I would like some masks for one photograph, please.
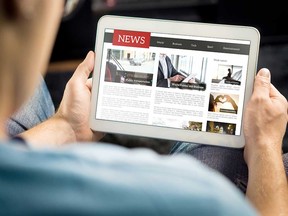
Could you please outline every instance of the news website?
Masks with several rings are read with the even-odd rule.
[[[246,77],[250,42],[248,41],[179,35],[121,30],[106,29],[105,31],[101,69],[98,102],[97,100],[96,118],[99,119],[176,128],[188,130],[236,135],[240,135]]]

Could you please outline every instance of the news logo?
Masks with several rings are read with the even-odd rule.
[[[135,47],[145,48],[149,48],[150,46],[150,41],[151,33],[149,32],[128,31],[125,30],[114,30],[112,45],[124,46]]]

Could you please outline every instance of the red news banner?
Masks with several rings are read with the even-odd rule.
[[[125,30],[114,30],[112,45],[124,46],[135,47],[145,48],[149,48],[150,46],[150,39],[151,33],[149,32],[128,31]]]

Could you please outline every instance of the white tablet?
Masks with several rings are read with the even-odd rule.
[[[246,103],[251,96],[254,78],[256,73],[260,38],[259,32],[253,27],[152,19],[114,16],[106,15],[98,21],[95,48],[96,55],[93,76],[90,123],[92,130],[145,137],[182,141],[203,144],[240,148],[244,146],[243,123],[243,115]]]

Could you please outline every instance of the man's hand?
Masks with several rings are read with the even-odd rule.
[[[244,119],[244,128],[245,142],[244,157],[249,169],[248,185],[246,195],[262,215],[288,215],[288,190],[287,179],[282,158],[282,141],[286,130],[287,120],[287,100],[280,93],[270,82],[270,72],[266,69],[261,69],[256,76],[254,84],[254,90],[245,112]]]
[[[254,154],[261,150],[269,148],[274,151],[277,151],[280,155],[282,148],[282,142],[286,129],[287,122],[288,118],[287,113],[287,107],[288,109],[287,101],[283,95],[270,83],[270,73],[268,69],[261,69],[258,73],[255,79],[254,88],[252,96],[247,106],[244,118],[244,130],[246,143],[245,152],[245,158],[247,163],[249,163],[251,157],[254,157]]]
[[[76,141],[83,141],[100,140],[105,134],[97,132],[93,133],[90,128],[89,123],[90,103],[92,82],[91,79],[88,79],[90,74],[93,70],[94,66],[94,54],[91,50],[87,55],[85,59],[77,68],[72,77],[68,82],[65,89],[63,97],[56,115],[65,120],[71,127],[75,134]]]
[[[46,121],[20,134],[32,147],[60,146],[67,143],[71,143],[79,141],[99,141],[105,134],[98,132],[93,133],[89,126],[90,101],[91,93],[91,79],[88,78],[94,67],[94,53],[90,51],[83,62],[78,67],[66,86],[63,97],[58,110],[55,115]]]
[[[185,80],[185,77],[181,75],[178,74],[174,76],[169,78],[170,81],[172,82],[176,82],[177,83],[183,80],[184,78]]]

